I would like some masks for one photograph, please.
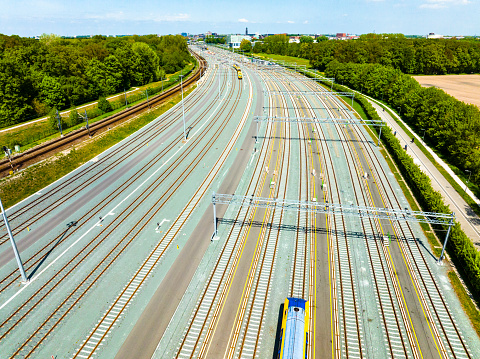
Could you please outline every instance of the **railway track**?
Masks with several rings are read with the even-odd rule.
[[[437,281],[430,268],[432,261],[428,264],[425,252],[418,241],[411,225],[407,222],[391,223],[396,239],[393,243],[397,243],[411,275],[412,281],[422,306],[425,312],[425,316],[431,324],[432,335],[437,343],[440,356],[446,358],[471,358],[472,356],[466,343],[439,288]],[[383,202],[386,207],[395,208],[403,208],[382,166],[379,165],[377,157],[372,155],[371,149],[365,157]],[[355,133],[356,136],[365,136],[360,133]]]
[[[136,116],[152,107],[157,106],[176,94],[181,93],[180,85],[177,85],[158,95],[151,97],[147,103],[141,103],[133,106],[121,112],[99,121],[95,122],[89,126],[90,130],[83,128],[72,132],[60,138],[45,143],[12,157],[10,163],[8,159],[4,159],[0,160],[0,177],[4,177],[8,175],[11,170],[17,171],[46,158],[90,137],[90,133],[96,134],[104,131],[110,127],[116,125]],[[185,81],[184,86],[187,87],[192,84],[200,78],[202,73],[206,68],[206,61],[193,52],[191,52],[199,63],[199,66],[192,75]]]
[[[424,252],[415,237],[412,227],[409,223],[397,222],[390,225],[396,235],[394,243],[398,244],[414,286],[421,305],[424,311],[425,319],[432,324],[431,331],[440,357],[462,357],[467,358],[472,357],[464,340],[438,287],[437,281],[430,268],[432,261],[428,265]],[[403,208],[382,165],[370,146],[359,146],[368,167],[364,168],[359,160],[359,174],[367,172],[372,174],[371,182],[377,187],[382,200],[381,204],[370,201],[369,205],[383,206],[391,208]],[[349,139],[353,143],[369,143],[363,132],[355,128],[352,132],[354,137]],[[388,264],[392,263],[388,259],[391,255],[387,246],[378,244],[382,241],[376,240],[377,246],[381,246]],[[398,347],[394,348],[389,339],[390,352],[394,358],[399,356]],[[413,348],[413,356],[419,356],[419,353],[415,354],[416,347],[414,338],[410,338]],[[403,347],[403,354],[407,357],[411,356],[410,351]],[[383,232],[378,222],[377,227],[377,233]],[[392,341],[396,339],[395,335],[389,335]],[[438,313],[447,313],[442,316]],[[390,311],[389,317],[393,316]],[[390,269],[392,273],[396,270]],[[408,322],[405,318],[403,322]]]
[[[386,342],[389,348],[389,354],[393,357],[408,357],[418,355],[416,339],[413,338],[413,329],[409,324],[407,310],[401,306],[403,302],[400,285],[397,281],[392,261],[388,260],[389,252],[381,242],[382,238],[377,235],[382,232],[382,226],[379,221],[366,220],[362,219],[362,224],[365,234],[366,242],[372,265],[372,272],[377,294],[377,301],[383,313],[382,317],[387,339]],[[392,227],[397,238],[405,238],[399,242],[402,249],[403,247],[405,262],[416,286],[423,309],[428,305],[426,297],[430,298],[431,289],[427,290],[427,282],[432,287],[436,285],[436,281],[429,268],[419,244],[416,240],[410,225],[402,223],[397,223]],[[364,172],[383,171],[382,179],[377,176],[370,181],[384,187],[390,187],[388,195],[379,188],[379,192],[384,200],[383,206],[391,208],[403,208],[398,201],[394,191],[391,187],[389,180],[372,149],[368,147],[364,148],[360,146],[363,157],[372,162],[368,168],[364,170],[358,154],[350,154],[349,163],[356,162],[353,171],[350,163],[351,176],[357,183],[354,188],[361,188],[365,186],[360,179]],[[442,357],[463,356],[468,357],[468,351],[456,325],[442,332],[455,333],[453,341],[456,344],[451,344],[447,338],[446,342],[451,351],[447,354],[443,347],[441,336],[435,327],[431,330],[436,333],[434,337]],[[365,144],[369,142],[361,131],[355,128],[355,134],[361,137],[349,138],[344,137],[343,142],[354,143],[360,141]],[[376,203],[367,197],[356,194],[357,203],[361,205],[382,206],[382,204]],[[405,337],[409,336],[413,349],[417,353],[412,353],[412,349],[402,344],[402,340],[395,339]],[[439,326],[443,326],[442,321],[436,318],[426,309],[426,315],[431,322],[436,321]],[[417,248],[416,256],[420,259],[415,258],[413,252],[408,258],[408,250],[412,252],[412,246]],[[438,306],[442,301],[438,298],[428,300]],[[336,125],[338,134],[348,131]],[[340,114],[340,106],[337,106],[338,115],[345,118],[346,112]],[[375,238],[375,246],[371,248],[371,241],[368,237]],[[416,268],[419,262],[425,264],[423,269]],[[343,146],[346,154],[353,150]],[[383,275],[378,274],[378,268],[383,268]],[[458,349],[456,354],[452,350],[453,345]],[[396,317],[398,312],[402,313],[403,318]],[[439,311],[443,311],[449,307],[443,306]],[[441,298],[441,294],[438,289],[432,291],[439,293]],[[384,267],[385,261],[390,268]],[[369,193],[368,189],[360,193]],[[428,282],[423,278],[427,274]],[[384,319],[392,317],[393,321]],[[407,323],[406,327],[399,323]],[[392,285],[395,289],[392,295]],[[390,196],[396,200],[389,200]],[[394,308],[400,304],[401,308]],[[393,285],[387,283],[393,281]],[[408,228],[409,234],[407,230],[402,227]],[[447,321],[452,322],[453,318]],[[363,200],[359,199],[363,196]]]
[[[349,299],[347,303],[355,303],[351,299],[352,294],[356,292],[353,278],[357,275],[352,274],[352,267],[348,264],[352,259],[347,257],[342,260],[342,256],[341,253],[348,253],[348,243],[347,238],[343,241],[338,241],[338,233],[344,233],[345,237],[346,237],[347,230],[344,219],[342,222],[342,227],[340,231],[337,224],[335,224],[335,232],[334,233],[337,239],[336,245],[337,251],[337,258],[341,258],[337,262],[334,257],[330,258],[332,263],[338,262],[348,269],[346,273],[347,281],[344,277],[340,276],[340,292],[339,297],[340,299],[345,296],[345,289],[342,283],[352,283],[352,290],[348,292]],[[344,345],[341,348],[338,335],[339,329],[337,321],[335,320],[333,333],[332,336],[334,339],[335,346],[334,351],[336,357],[341,357],[342,353],[348,357],[348,351],[353,347],[358,353],[360,350],[359,345],[363,333],[359,330],[349,334],[343,334]],[[361,174],[351,170],[352,157],[348,155],[351,148],[344,143],[349,142],[342,135],[343,129],[339,126],[335,126],[340,138],[344,152],[347,156],[351,177],[354,183],[353,188],[361,188],[359,181]],[[328,187],[337,191],[336,199],[330,198],[330,200],[334,200],[335,203],[341,203],[340,196],[338,192],[337,178],[334,173],[331,175],[327,176]],[[390,295],[390,299],[392,302],[392,297],[389,289],[392,285],[383,285],[381,278],[374,278],[373,282],[375,283],[379,298],[382,298],[380,292],[384,293],[386,292]],[[357,311],[355,306],[349,309],[344,307],[340,312],[343,313],[343,329],[348,327],[352,328],[359,327],[345,321],[345,316],[349,313]],[[325,153],[329,153],[329,148],[325,145],[327,137],[328,138],[332,139],[333,133],[329,133],[329,136],[323,135],[321,139],[316,139],[321,141],[321,146],[324,147],[323,152]],[[397,311],[392,309],[389,313],[386,312],[382,315],[384,327],[391,323],[386,321],[385,318],[390,318],[396,315]],[[387,332],[387,344],[391,346],[392,344],[395,346],[395,341],[390,341],[389,332],[392,338],[401,338],[401,336],[396,333],[392,333],[389,329]],[[364,233],[373,234],[374,232],[369,228],[374,228],[374,224],[370,219],[370,227],[366,227],[364,223],[362,223]],[[322,100],[318,99],[317,103],[321,103],[326,108],[338,109],[338,106],[329,106]],[[332,155],[330,154],[326,157],[330,160],[330,164],[328,167],[334,171],[334,166],[332,162]],[[374,261],[370,254],[370,263],[378,263],[380,268],[383,264],[383,261]],[[333,306],[334,316],[339,315],[335,307],[336,298],[333,298]],[[347,335],[351,338],[358,338],[358,342],[354,345],[351,339],[347,341]],[[315,133],[322,134],[324,130],[322,128],[323,126],[317,126],[317,132]],[[397,348],[393,348],[394,352],[394,357],[398,357],[398,352]],[[332,184],[329,180],[332,176],[335,182]],[[393,322],[398,324],[399,320],[395,316],[395,321]],[[335,278],[335,271],[332,271],[332,277]],[[341,269],[337,267],[337,271],[341,274]],[[397,347],[402,347],[400,340]],[[338,222],[338,219],[332,218],[333,221]],[[332,112],[328,117],[334,117]],[[356,355],[366,355],[361,352]],[[336,281],[334,278],[333,282],[334,286]],[[324,126],[328,129],[329,124]],[[369,250],[369,254],[374,253]],[[384,291],[379,291],[381,287]],[[381,310],[385,307],[380,306]],[[336,157],[340,157],[338,153]],[[335,294],[335,287],[333,291]],[[357,202],[360,204],[357,198]]]
[[[9,221],[11,224],[13,234],[15,235],[25,230],[33,225],[37,219],[42,217],[56,208],[95,181],[99,181],[104,175],[112,171],[128,157],[127,155],[121,155],[122,152],[152,141],[175,122],[174,113],[170,112],[161,125],[151,131],[142,131],[142,135],[133,136],[115,147],[115,149],[97,161],[92,161],[85,165],[68,180],[63,182],[59,185],[41,193],[40,195],[28,203],[15,206],[15,209],[9,211]],[[3,221],[0,225],[0,245],[9,241]],[[207,67],[204,59],[197,57],[200,64],[199,68],[194,76],[189,79],[191,82],[195,76],[205,72]],[[192,101],[190,97],[185,98],[187,112],[195,105],[196,101]],[[164,99],[172,95],[173,88],[167,92],[157,96],[164,96]],[[209,84],[199,95],[200,99],[211,86],[216,84]],[[45,208],[38,210],[39,205],[43,203],[48,204]],[[137,110],[137,114],[145,109],[143,107]],[[37,206],[35,213],[31,214],[31,210]],[[156,104],[160,104],[163,100],[159,99]],[[59,197],[54,197],[60,193],[63,194]],[[177,140],[183,136],[179,135]],[[21,218],[22,215],[28,218]],[[20,220],[20,224],[15,223]]]
[[[330,262],[336,264],[332,268],[331,275],[333,279],[333,303],[332,307],[334,319],[332,325],[334,342],[332,350],[340,358],[341,352],[345,352],[347,356],[364,357],[363,333],[359,321],[359,311],[356,302],[356,291],[352,264],[354,260],[350,254],[346,228],[345,219],[332,216],[326,217],[321,215],[326,221],[327,233],[330,233],[329,239],[335,238],[335,242],[329,245],[332,255]],[[326,145],[326,138],[332,138],[333,134],[328,127],[328,135],[323,134],[323,128],[314,125],[310,127],[304,124],[305,130],[301,137],[308,141],[308,150],[304,156],[311,162],[312,188],[307,200],[316,200],[317,195],[322,194],[324,202],[342,203],[330,149]],[[315,304],[315,272],[311,269],[315,267],[316,236],[312,237],[310,255],[310,302]],[[291,100],[297,100],[297,109],[307,109],[307,112],[297,110],[296,117],[318,117],[309,106],[309,101],[304,97],[294,95]],[[317,169],[319,176],[318,194],[315,189],[315,169]],[[318,155],[318,167],[314,159],[314,153],[324,155],[324,160],[328,164],[323,164],[322,158]],[[316,214],[310,214],[313,228],[316,228]],[[296,91],[302,90],[291,84],[289,78],[289,90]],[[329,190],[323,191],[323,176],[327,177],[324,184],[328,184]],[[330,114],[326,117],[332,117],[328,106],[324,103],[324,111]],[[343,344],[340,344],[340,333],[342,329]],[[342,327],[337,321],[341,317]],[[322,134],[322,138],[318,138],[317,134]],[[335,305],[340,302],[340,309]],[[315,326],[313,319],[310,325]],[[309,133],[314,134],[312,139]],[[321,113],[319,117],[326,116]],[[342,232],[344,238],[340,238]],[[316,152],[312,151],[315,146]]]
[[[175,358],[206,358],[220,355],[217,348],[222,347],[223,358],[258,357],[272,354],[263,344],[270,339],[264,331],[266,323],[270,321],[278,303],[270,303],[278,277],[278,256],[283,241],[294,239],[287,254],[290,262],[287,290],[290,296],[309,298],[311,309],[309,338],[315,339],[317,300],[318,285],[317,268],[322,264],[327,271],[327,263],[318,264],[318,237],[327,241],[330,317],[332,358],[365,358],[377,356],[395,358],[421,358],[437,353],[440,358],[473,358],[466,342],[431,269],[432,261],[417,239],[416,229],[408,223],[387,221],[363,217],[353,219],[334,215],[298,214],[294,218],[296,236],[285,233],[286,215],[281,209],[259,210],[252,204],[236,208],[229,208],[221,230],[222,240],[218,253],[192,311],[182,315],[189,320],[182,335],[170,337],[178,344],[174,353]],[[252,159],[252,175],[238,189],[238,194],[281,199],[295,197],[302,201],[312,201],[322,197],[325,202],[403,209],[405,203],[400,198],[367,135],[357,126],[289,124],[267,123],[264,138]],[[186,166],[181,156],[164,165],[165,169],[110,220],[104,222],[105,228],[33,295],[0,324],[0,341],[6,339],[11,331],[24,324],[28,315],[46,300],[56,300],[52,294],[83,265],[96,249],[105,246],[109,252],[89,264],[91,271],[87,276],[75,282],[73,290],[59,299],[57,309],[45,314],[43,323],[29,333],[24,343],[12,357],[32,357],[46,340],[74,310],[163,209],[197,167],[222,134],[239,103],[241,90],[238,81],[228,89],[224,107],[209,122],[205,121],[197,135],[181,148],[186,153],[199,152]],[[218,175],[246,123],[252,99],[251,93],[247,107],[233,134],[209,174],[193,193],[160,240],[147,254],[73,354],[74,359],[98,357],[139,293],[171,250],[174,242]],[[270,116],[280,116],[345,118],[351,115],[343,101],[294,95],[276,95],[269,98]],[[115,191],[100,202],[78,222],[79,228],[94,218],[137,180],[151,174],[162,158],[174,152],[183,136],[176,136],[163,152],[148,162],[148,168],[136,172]],[[295,76],[269,73],[252,67],[271,91],[285,89],[293,91],[319,88],[308,82],[295,82]],[[118,234],[120,223],[140,211],[128,233],[111,244],[105,240]],[[59,235],[31,259],[29,270],[34,272],[54,242],[63,240]],[[377,337],[384,341],[385,348],[369,348],[364,330],[371,331],[379,327]],[[91,178],[92,182],[111,171],[121,160],[116,157],[109,171],[101,167]],[[422,319],[429,330],[425,335],[430,345],[416,337]],[[317,357],[315,346],[321,345],[310,339],[308,358]],[[11,277],[0,283],[0,292],[7,289],[17,280]],[[364,275],[362,266],[367,266],[371,285],[363,288]],[[227,301],[238,304],[236,313],[225,313]],[[156,197],[149,209],[141,208],[147,197]],[[365,296],[375,301],[376,309],[366,307]],[[412,318],[411,309],[423,311],[423,315]],[[373,323],[367,323],[368,311],[375,315]],[[205,91],[216,83],[215,78],[206,84]],[[292,163],[293,153],[298,153],[298,163]],[[249,80],[249,72],[245,70],[243,82]],[[231,299],[237,285],[238,299]],[[391,232],[392,242],[383,240]],[[414,289],[407,298],[407,288]],[[298,136],[298,147],[292,140]],[[132,145],[143,141],[132,139]],[[171,121],[162,130],[174,125]],[[73,236],[74,230],[63,235]],[[178,183],[170,184],[174,176]],[[19,223],[24,213],[16,217]],[[298,179],[298,187],[291,186]],[[344,174],[339,168],[348,169]],[[224,84],[228,81],[224,72]]]
[[[259,357],[259,347],[263,340],[263,330],[264,316],[269,308],[269,294],[272,290],[272,282],[276,266],[277,250],[280,244],[280,234],[284,212],[280,210],[271,209],[265,211],[257,244],[242,298],[234,325],[231,332],[225,358],[251,357],[252,358]],[[284,139],[290,137],[290,131],[289,126],[281,125],[280,130],[277,157],[273,174],[274,186],[270,185],[269,197],[286,199],[290,160],[290,142]],[[279,100],[284,103],[284,98]]]
[[[134,148],[138,142],[147,142],[154,139],[176,122],[173,114],[169,114],[167,119],[162,126],[158,126],[152,131],[140,135],[140,140],[132,139],[120,146],[100,160],[91,164],[74,175],[72,179],[66,181],[44,193],[39,197],[14,211],[10,216],[11,227],[14,235],[19,233],[28,227],[32,227],[35,223],[70,199],[87,188],[91,183],[105,177],[118,166],[122,165],[129,157],[129,148]],[[169,143],[140,170],[133,174],[110,194],[99,202],[82,216],[76,219],[76,225],[61,233],[53,238],[39,250],[24,261],[26,271],[31,277],[46,257],[55,247],[68,240],[83,229],[83,226],[93,219],[97,218],[109,205],[135,184],[138,179],[161,164],[164,159],[181,142],[184,135],[180,134],[171,139]],[[18,270],[13,270],[0,281],[0,293],[19,280]],[[66,195],[61,196],[50,205],[43,208],[37,208],[48,200],[66,189],[80,179],[83,179],[80,185],[76,186],[74,190],[68,191]],[[213,103],[204,109],[199,118],[192,123],[192,127],[198,126],[203,117],[214,107]],[[100,170],[94,173],[92,177],[84,179],[99,166],[103,163],[108,164]],[[194,104],[188,103],[187,109],[192,108]],[[6,233],[1,241],[7,242]],[[28,219],[22,221],[22,215]],[[213,84],[209,83],[206,90]],[[125,151],[123,155],[118,152]],[[120,155],[115,159],[114,155]]]
[[[135,237],[145,226],[150,220],[154,214],[150,215],[149,213],[154,211],[152,206],[152,210],[147,212],[139,222],[132,229],[129,234],[126,235],[122,241],[126,240],[128,245]],[[30,353],[40,344],[45,337],[39,340],[38,330],[29,337],[28,341],[32,342],[34,337],[36,342],[33,346],[33,350],[32,349],[30,344],[30,350],[28,344],[19,348],[16,355],[22,351],[22,356],[27,356],[31,354],[25,354],[24,351]],[[15,319],[11,316],[9,320],[5,321],[1,326],[2,330],[2,337],[5,337],[12,328],[19,322],[12,319]],[[120,254],[127,246],[118,251],[114,256],[113,260],[107,260],[107,258],[101,261],[99,265],[103,266],[103,268],[99,274],[103,274],[108,267]],[[198,137],[200,138],[204,137],[208,130],[210,128],[216,124],[221,116],[223,111],[220,111],[215,118],[215,121],[212,121],[209,125],[205,127],[204,132]],[[75,305],[78,301],[87,291],[83,290],[78,298],[74,302],[70,307],[64,310],[64,314],[67,314]],[[226,126],[223,123],[216,131],[216,135],[212,138],[214,139],[218,137],[222,130]],[[17,316],[24,317],[21,312],[22,310],[25,311],[25,306],[21,306],[20,311],[17,310],[12,316]],[[161,200],[164,201],[169,200],[162,198],[167,196],[170,197],[174,194],[172,193],[166,193],[157,201],[157,205]],[[49,332],[59,323],[63,317],[63,314],[59,321],[57,321],[51,325],[47,332]],[[58,315],[59,312],[58,309],[46,320],[54,319],[54,317]],[[208,149],[213,145],[213,141],[214,140],[210,139],[210,145],[205,148],[202,154],[205,154]],[[97,276],[97,277],[91,280],[87,289],[91,287],[91,285],[101,276]],[[194,168],[200,162],[194,161],[188,166]],[[14,325],[9,325],[9,328],[4,332],[7,322],[14,322]],[[185,171],[183,177],[186,178],[191,171]],[[161,179],[159,180],[157,179],[156,183],[154,182],[158,188],[159,183],[161,183]],[[137,197],[136,202],[142,202],[142,197]],[[153,186],[153,184],[143,192],[147,197],[146,191]],[[197,146],[200,141],[196,140],[194,146]],[[135,234],[131,235],[134,229],[137,230]],[[124,210],[124,212],[134,204],[132,203],[128,208]],[[81,288],[80,286],[76,289],[85,289],[85,287]],[[147,219],[146,219],[147,214],[151,216]],[[67,301],[70,300],[71,296],[65,300]],[[98,269],[102,269],[99,267],[94,269],[96,269],[98,273]],[[230,110],[230,117],[232,112],[234,110]],[[108,227],[101,232],[106,231]],[[117,249],[120,243],[116,245]],[[157,213],[160,208],[156,209]],[[92,273],[91,273],[89,277],[92,277]],[[34,303],[34,300],[29,301]],[[138,207],[139,204],[135,205]],[[172,164],[170,167],[174,165]],[[109,236],[107,235],[105,238]],[[57,284],[53,285],[56,286]],[[202,153],[202,151],[199,152]]]
[[[225,243],[211,272],[193,312],[190,320],[190,324],[185,331],[175,357],[180,358],[193,357],[205,357],[216,326],[216,322],[229,289],[244,246],[248,236],[249,225],[254,219],[256,209],[242,207],[238,211],[234,223],[239,223],[239,226],[233,226],[227,236]],[[268,162],[268,153],[272,154],[273,147],[267,147],[264,142],[259,152],[259,157],[252,177],[245,192],[249,194],[259,195],[263,188],[263,184],[267,182],[267,173],[266,168],[271,168]],[[275,126],[269,130],[275,132]]]
[[[214,166],[208,177],[205,179],[176,220],[163,237],[161,244],[157,246],[145,260],[135,273],[114,302],[105,313],[75,354],[74,357],[90,358],[95,354],[95,350],[103,343],[113,327],[121,317],[128,306],[134,298],[136,292],[140,289],[159,261],[164,255],[167,248],[173,239],[180,231],[195,209],[199,202],[206,194],[214,179],[218,174],[232,148],[237,140],[246,119],[244,115],[244,119],[239,124],[234,134],[223,152],[221,157]],[[168,241],[168,246],[163,245],[164,241]]]

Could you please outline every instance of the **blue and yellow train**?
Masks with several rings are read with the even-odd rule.
[[[242,73],[240,67],[234,64],[233,66],[237,72],[238,79],[242,80],[241,79],[243,78]]]
[[[306,359],[307,357],[309,317],[309,302],[303,299],[297,298],[286,298],[285,300],[282,319],[282,323],[280,335],[280,340],[281,340],[278,352],[278,359]]]

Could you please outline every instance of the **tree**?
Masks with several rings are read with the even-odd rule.
[[[55,35],[44,34],[38,40],[0,34],[0,126],[12,125],[48,113],[52,107],[60,109],[70,105],[77,105],[127,89],[132,85],[146,84],[157,80],[166,73],[172,73],[181,69],[192,60],[185,38],[179,35],[157,36],[153,35],[116,38],[108,38],[104,36],[96,36],[90,39],[63,39]]]
[[[280,35],[275,35],[269,36],[264,39],[264,42],[265,52],[268,53],[284,55],[288,52],[287,51],[289,44],[289,38],[284,34],[278,34]]]
[[[252,48],[252,46],[250,41],[246,39],[242,39],[242,40],[240,44],[240,50],[247,51],[245,52],[250,52]]]
[[[45,43],[47,46],[59,41],[61,39],[60,36],[57,35],[52,33],[50,34],[43,33],[39,38],[40,42]]]
[[[64,92],[63,92],[61,84],[55,78],[48,76],[44,76],[44,77],[40,85],[41,91],[41,96],[46,104],[51,108],[62,108],[66,105],[66,100]]]
[[[34,97],[33,89],[34,87],[30,79],[27,75],[28,70],[24,64],[16,61],[14,54],[10,51],[5,51],[3,59],[0,59],[0,126],[6,126],[20,122],[33,115],[32,101]]]
[[[313,43],[314,41],[314,39],[312,37],[303,35],[300,38],[300,43]]]
[[[263,47],[263,43],[259,41],[256,41],[254,45],[252,51],[254,53],[262,53],[264,51]]]
[[[132,46],[132,50],[136,56],[134,64],[134,77],[138,85],[139,84],[144,85],[152,81],[157,81],[156,75],[158,68],[159,64],[159,60],[158,56],[152,49],[152,48],[145,43],[141,42],[135,42]]]

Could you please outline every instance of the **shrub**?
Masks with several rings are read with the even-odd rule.
[[[112,111],[112,106],[108,100],[104,97],[100,97],[98,101],[98,105],[97,105],[99,110],[103,112],[101,113],[106,113]]]

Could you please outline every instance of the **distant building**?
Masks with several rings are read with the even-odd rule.
[[[332,37],[334,38],[326,36],[330,39],[328,40],[350,40],[359,39],[359,37],[358,35],[354,35],[345,33],[337,33],[335,37]]]
[[[181,36],[186,37],[188,37],[188,33],[184,32],[183,33],[182,31]]]
[[[248,35],[248,27],[246,27],[245,34],[247,37]]]
[[[300,43],[300,36],[291,36],[289,39],[289,43]]]
[[[245,39],[249,41],[251,41],[252,38],[250,36],[246,35],[228,35],[226,41],[227,46],[231,48],[239,48],[242,40]]]
[[[442,39],[445,37],[442,35],[433,33],[429,33],[427,36],[427,39]]]

